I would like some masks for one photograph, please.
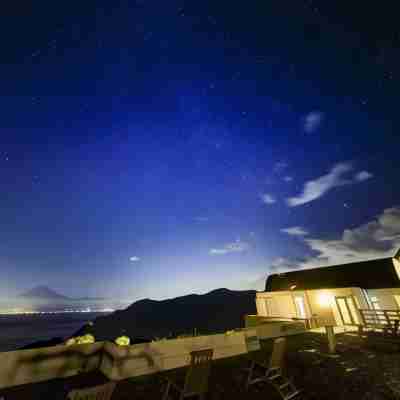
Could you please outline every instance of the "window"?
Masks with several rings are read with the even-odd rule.
[[[357,308],[359,309],[361,308],[359,300],[357,297],[358,296],[353,296],[354,301]]]
[[[354,296],[337,296],[335,298],[337,307],[343,323],[345,325],[358,325],[359,321],[358,312],[354,302]]]
[[[270,316],[276,316],[276,309],[274,299],[270,297],[265,299],[266,301],[267,315]]]
[[[367,303],[369,309],[370,307],[371,309],[373,308],[371,302],[371,301],[368,294],[367,290],[363,289],[361,289],[363,293]]]
[[[394,295],[394,298],[397,306],[400,310],[400,295]]]
[[[300,318],[306,318],[306,314],[305,310],[304,299],[302,296],[297,296],[295,297],[295,301],[297,316]]]
[[[393,258],[393,262],[395,270],[397,274],[400,280],[400,261],[395,258]]]
[[[257,305],[257,309],[258,315],[263,316],[267,316],[268,314],[266,309],[266,305],[265,300],[261,298],[260,300],[260,298],[256,300]]]

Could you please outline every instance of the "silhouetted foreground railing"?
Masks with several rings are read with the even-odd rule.
[[[29,383],[49,380],[55,378],[60,378],[72,376],[82,372],[86,372],[97,369],[101,364],[104,342],[99,342],[91,344],[85,344],[70,346],[61,345],[37,349],[23,350],[4,352],[0,353],[0,388],[14,386]]]
[[[259,344],[256,329],[242,329],[237,331],[230,331],[229,333],[168,340],[161,340],[156,342],[137,344],[130,346],[118,346],[110,342],[98,342],[90,344],[62,345],[38,349],[22,350],[0,353],[0,389],[24,384],[50,380],[56,378],[63,378],[98,369],[111,380],[118,380],[131,377],[155,373],[160,371],[182,367],[189,363],[191,351],[209,348],[214,348],[214,359],[230,357],[245,353],[250,350],[257,350]]]

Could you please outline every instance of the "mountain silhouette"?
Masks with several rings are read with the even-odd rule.
[[[96,340],[113,340],[122,334],[127,335],[133,340],[137,338],[149,338],[173,336],[184,334],[191,334],[196,327],[198,334],[222,332],[231,329],[243,327],[245,314],[256,314],[256,306],[255,301],[256,291],[233,291],[224,288],[215,290],[203,295],[193,294],[160,301],[148,299],[142,299],[132,304],[123,310],[119,310],[108,315],[96,318],[91,325],[86,325],[76,332],[73,336],[91,333],[95,336]]]
[[[37,286],[19,295],[18,297],[26,298],[39,299],[51,299],[70,300],[72,299],[68,297],[58,293],[55,291],[51,289],[46,286]]]

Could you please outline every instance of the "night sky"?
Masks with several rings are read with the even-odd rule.
[[[209,291],[223,286],[232,289],[262,289],[268,273],[392,255],[400,245],[399,124],[400,65],[400,34],[396,3],[321,1],[212,1],[138,0],[122,1],[86,0],[82,2],[16,1],[3,8],[0,19],[1,54],[0,59],[0,294],[10,295],[43,283],[68,296],[105,296],[134,299],[149,297],[156,299]]]

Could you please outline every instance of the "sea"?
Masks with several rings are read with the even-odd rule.
[[[112,301],[108,300],[90,301],[75,301],[67,303],[51,303],[44,301],[26,304],[28,303],[19,300],[14,302],[0,300],[0,352],[12,351],[24,346],[38,341],[47,340],[57,337],[67,338],[76,332],[82,326],[100,316],[108,315],[116,310],[125,308],[131,303],[127,301]]]

